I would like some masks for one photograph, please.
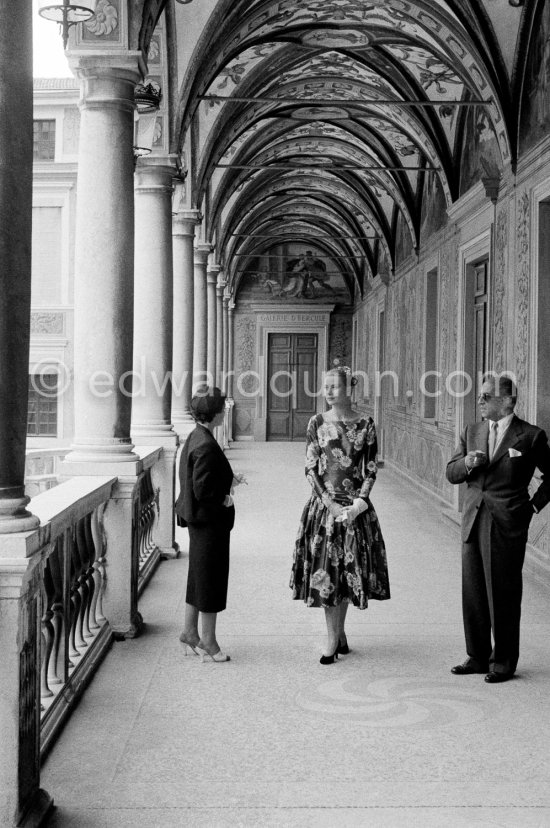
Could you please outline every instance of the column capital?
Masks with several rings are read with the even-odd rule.
[[[140,52],[134,51],[118,51],[107,54],[93,51],[94,52],[72,52],[69,57],[69,64],[72,72],[81,83],[81,95],[79,103],[80,109],[104,108],[108,106],[122,107],[134,111],[135,107],[134,96],[134,88],[141,78],[139,67]]]
[[[173,187],[173,180],[177,172],[177,155],[173,154],[168,156],[150,156],[138,158],[134,178],[136,192],[152,189],[157,190],[159,189],[172,191]]]
[[[205,266],[208,260],[208,256],[212,253],[213,249],[214,249],[212,245],[208,244],[200,244],[195,246],[194,251],[194,258],[195,264]]]
[[[174,236],[189,237],[194,240],[196,227],[202,220],[201,214],[197,211],[193,210],[185,210],[172,213],[172,232]]]
[[[207,280],[209,284],[214,284],[216,287],[218,284],[218,277],[221,270],[221,266],[216,264],[208,266],[207,275]]]

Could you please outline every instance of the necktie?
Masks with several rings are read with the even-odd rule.
[[[498,422],[496,421],[491,423],[491,426],[489,438],[489,462],[493,459],[497,443],[498,435]]]

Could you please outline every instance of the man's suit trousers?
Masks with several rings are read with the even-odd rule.
[[[496,672],[514,672],[519,658],[519,645],[522,590],[522,570],[527,539],[527,530],[521,536],[511,539],[498,526],[485,505],[481,504],[478,514],[467,541],[463,543],[462,558],[462,583],[463,615],[467,652],[470,657],[481,664],[489,663],[490,669]],[[491,630],[493,635],[493,647],[491,641]]]

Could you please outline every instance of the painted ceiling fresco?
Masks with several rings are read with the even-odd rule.
[[[210,240],[217,245],[230,278],[235,279],[243,256],[266,256],[285,233],[289,244],[313,244],[321,230],[334,241],[315,246],[318,254],[347,257],[343,277],[352,295],[365,290],[369,279],[396,266],[397,251],[418,249],[424,239],[442,226],[441,214],[467,189],[486,175],[498,176],[515,157],[516,147],[511,121],[510,90],[511,42],[517,40],[523,9],[506,6],[506,34],[497,31],[479,0],[257,0],[219,0],[208,24],[181,91],[178,117],[181,146],[193,135],[195,164],[190,180],[195,206],[205,210]],[[192,3],[184,7],[192,15]]]

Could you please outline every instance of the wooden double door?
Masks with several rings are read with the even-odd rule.
[[[308,420],[317,412],[318,390],[317,364],[318,360],[318,334],[306,333],[271,333],[268,337],[267,418],[267,440],[277,441],[304,441]]]

